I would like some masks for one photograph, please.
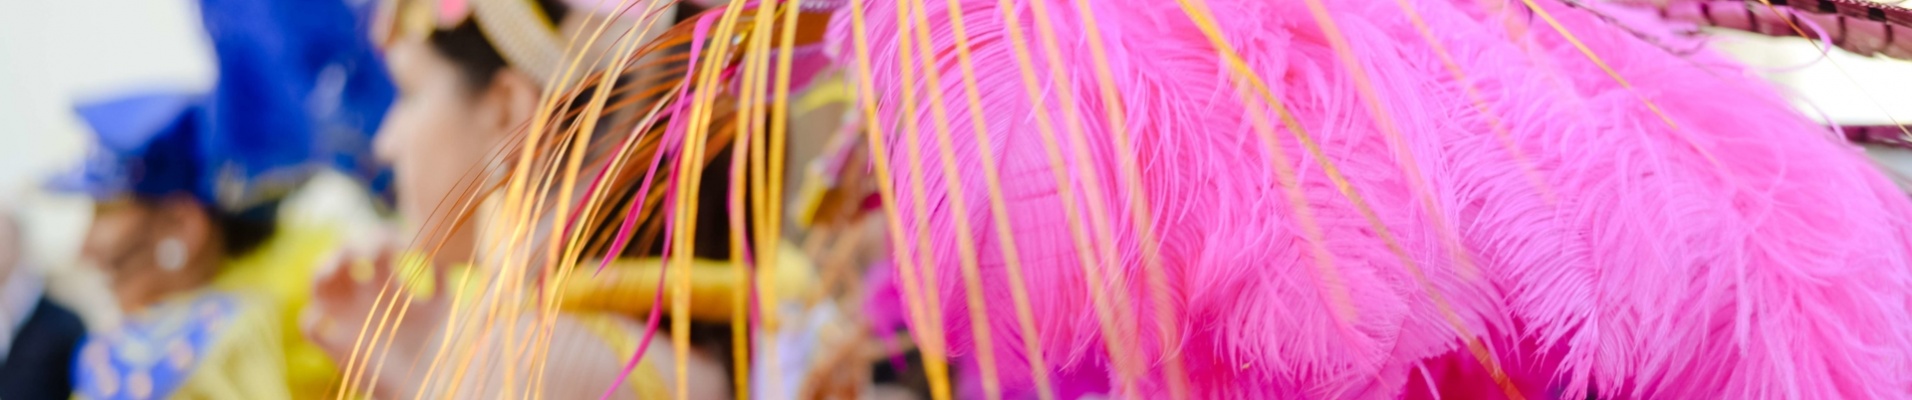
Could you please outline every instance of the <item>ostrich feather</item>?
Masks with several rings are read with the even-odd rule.
[[[1279,121],[1270,105],[1244,101],[1246,86],[1175,2],[1110,0],[1088,2],[1086,16],[1067,0],[955,1],[863,0],[861,28],[847,14],[833,20],[832,49],[869,86],[886,139],[901,224],[928,232],[902,231],[905,256],[928,261],[952,354],[976,355],[971,324],[987,324],[1002,385],[1011,397],[1032,395],[1028,357],[1016,337],[1038,334],[1050,377],[1061,387],[1107,385],[1126,397],[1162,398],[1184,382],[1193,398],[1399,398],[1412,381],[1462,387],[1422,372],[1482,339],[1515,391],[1531,396],[1577,396],[1590,388],[1606,398],[1896,398],[1912,395],[1912,273],[1912,205],[1859,156],[1794,111],[1773,90],[1715,54],[1674,55],[1634,33],[1672,37],[1670,26],[1624,9],[1603,12],[1643,22],[1621,31],[1589,12],[1546,1],[1504,15],[1473,0],[1405,0],[1447,54],[1424,42],[1402,8],[1389,1],[1333,1],[1324,5],[1383,98],[1376,99],[1404,137],[1392,145],[1303,2],[1210,0],[1205,3],[1226,42],[1299,123],[1258,130],[1256,121]],[[1024,270],[1037,332],[1019,330],[1001,246],[1012,241]],[[970,319],[958,238],[975,239],[988,321]],[[953,30],[957,10],[966,23],[980,109],[970,108]],[[1510,30],[1533,13],[1555,18],[1572,37],[1547,29]],[[977,148],[969,113],[980,113],[992,160]],[[1581,52],[1574,39],[1633,84],[1627,89]],[[1525,163],[1497,139],[1489,120],[1504,126]],[[991,212],[1007,212],[1012,235],[998,235]],[[1288,178],[1308,205],[1303,213],[1283,192]],[[1038,79],[1037,99],[1025,94],[1024,62]],[[989,185],[1000,185],[1007,209],[991,210]],[[1019,59],[1011,28],[1026,36],[1030,58]],[[1101,96],[1098,68],[1106,68],[1115,98]],[[1091,20],[1107,54],[1099,61],[1088,34]],[[1530,168],[1557,196],[1543,196],[1523,170]],[[1449,78],[1443,55],[1467,72],[1467,81]],[[899,9],[924,13],[927,26],[897,18]],[[956,174],[939,169],[944,149],[955,156]],[[1002,172],[995,183],[976,173],[986,162]],[[1043,23],[1054,29],[1055,54],[1044,48]],[[1372,221],[1338,185],[1372,206]],[[1149,269],[1158,268],[1166,291],[1153,291]],[[913,29],[927,29],[928,49],[915,43]],[[947,150],[933,136],[943,132],[956,136]],[[1295,139],[1299,135],[1319,144],[1319,156]],[[1310,254],[1317,242],[1327,249],[1326,263]],[[1172,364],[1185,368],[1187,382],[1168,373]],[[1442,245],[1449,239],[1462,246],[1461,258]],[[1483,108],[1469,102],[1469,89],[1480,92]],[[1153,329],[1164,314],[1174,331]],[[1303,214],[1322,234],[1308,235]]]

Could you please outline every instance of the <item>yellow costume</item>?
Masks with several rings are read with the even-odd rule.
[[[599,311],[644,318],[653,305],[662,276],[664,261],[652,258],[617,260],[593,277],[588,269],[596,265],[588,265],[568,282],[562,292],[562,308],[568,311]],[[729,261],[693,260],[690,268],[695,271],[691,277],[690,318],[697,321],[726,322],[731,321],[735,295],[742,288]],[[782,246],[779,262],[759,285],[759,293],[774,293],[780,298],[800,298],[815,290],[815,269],[801,252],[789,246]],[[667,306],[672,294],[670,285],[666,284],[664,298]],[[763,299],[763,304],[776,304],[778,299]]]
[[[75,376],[77,399],[155,399],[159,398],[260,400],[328,398],[336,384],[336,367],[317,347],[305,339],[296,325],[297,312],[310,299],[313,271],[333,245],[334,236],[324,229],[282,227],[280,232],[253,253],[230,261],[210,286],[166,300],[126,319],[120,328],[95,335],[82,348]]]
[[[636,354],[644,332],[643,325],[661,286],[667,306],[672,294],[670,286],[658,284],[669,277],[663,275],[665,261],[654,258],[617,259],[600,271],[595,271],[596,263],[583,264],[556,294],[560,312],[576,321],[602,343],[624,358]],[[737,293],[743,289],[730,261],[693,260],[691,264],[690,319],[709,323],[729,323]],[[776,293],[774,298],[761,298],[766,310],[777,310],[782,300],[807,297],[816,290],[815,267],[793,246],[782,246],[778,264],[758,284],[760,293]],[[669,398],[667,380],[651,359],[644,359],[625,381],[642,399]],[[468,275],[481,272],[467,266],[454,269],[446,281],[465,283],[450,295],[463,294],[468,300],[489,289],[491,275]],[[411,255],[404,258],[399,276],[422,299],[438,291],[427,280],[411,278],[425,276],[419,270],[427,265],[423,256]],[[650,346],[667,345],[667,332],[661,332]],[[465,303],[469,307],[481,307],[473,303]]]

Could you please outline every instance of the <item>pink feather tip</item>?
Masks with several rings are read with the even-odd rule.
[[[437,0],[437,23],[440,28],[450,28],[462,23],[470,16],[471,10],[468,0]]]

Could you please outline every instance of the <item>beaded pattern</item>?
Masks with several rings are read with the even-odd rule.
[[[83,345],[74,376],[78,398],[126,400],[165,398],[181,386],[214,341],[236,315],[239,308],[238,298],[226,293],[210,292],[189,299],[176,301],[156,307],[147,314],[127,321],[120,329],[91,338]]]

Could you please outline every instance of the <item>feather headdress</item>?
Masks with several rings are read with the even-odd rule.
[[[1109,368],[1106,378],[1125,397],[1238,398],[1392,398],[1432,359],[1457,354],[1484,371],[1485,387],[1526,396],[1585,392],[1633,398],[1893,398],[1907,395],[1912,324],[1907,322],[1909,203],[1850,147],[1798,115],[1774,92],[1712,53],[1672,54],[1647,39],[1673,40],[1673,26],[1623,8],[1594,13],[1555,2],[1449,1],[958,1],[865,1],[840,9],[833,39],[864,87],[873,140],[888,158],[897,253],[906,285],[922,285],[920,328],[936,331],[928,341],[980,362],[986,391],[1050,390],[1044,375],[1082,368]],[[1631,33],[1606,24],[1615,16],[1630,21]]]
[[[649,101],[605,104],[602,110],[640,109],[633,136],[591,190],[639,192],[611,248],[635,238],[664,241],[675,266],[688,265],[699,213],[720,213],[733,228],[733,259],[773,265],[781,224],[779,200],[790,93],[801,79],[802,45],[817,42],[851,80],[883,206],[903,309],[934,377],[953,367],[974,371],[976,397],[1038,397],[1103,390],[1125,398],[1390,398],[1425,395],[1575,397],[1591,391],[1604,398],[1901,398],[1912,393],[1912,204],[1840,138],[1799,115],[1776,92],[1715,53],[1671,51],[1691,21],[1613,4],[1531,0],[1177,0],[852,0],[817,3],[735,1],[693,17],[612,64],[681,49],[677,74],[629,88],[595,75],[606,88],[634,90]],[[693,198],[711,149],[733,150],[731,200],[723,210],[698,210]],[[1845,0],[1825,0],[1842,25],[1857,12]],[[1854,49],[1892,55],[1897,42],[1888,39]],[[659,210],[646,229],[631,229],[640,209]],[[953,395],[949,381],[933,380],[938,398]],[[541,119],[597,118],[551,110]],[[1867,32],[1825,37],[1847,46]],[[593,194],[578,209],[595,210],[601,197]]]

